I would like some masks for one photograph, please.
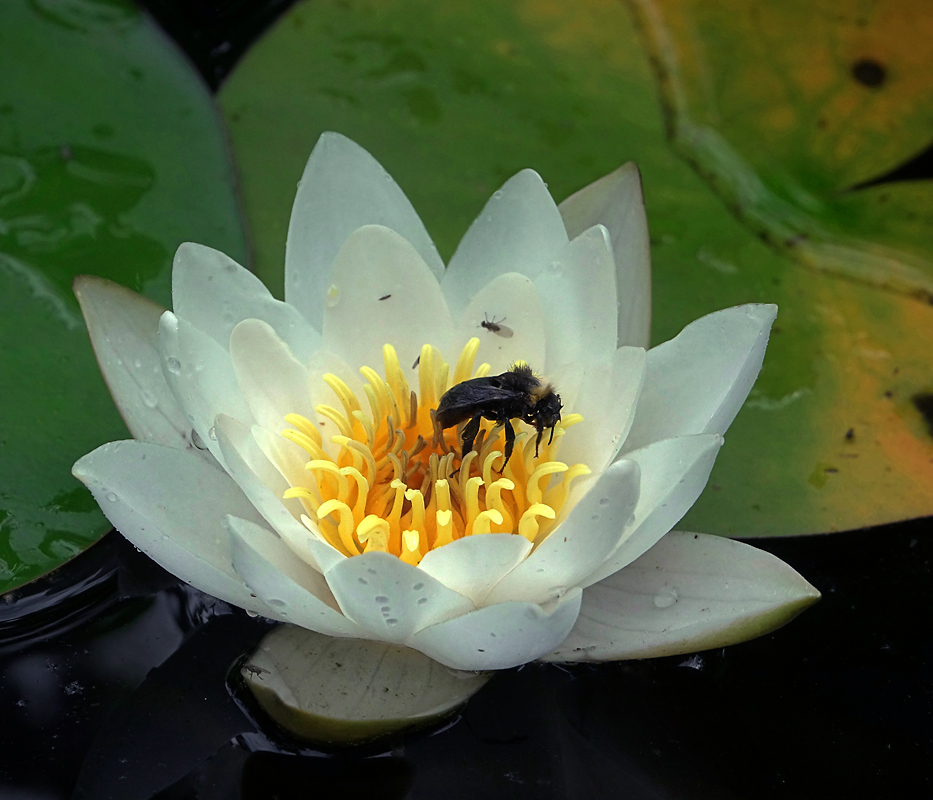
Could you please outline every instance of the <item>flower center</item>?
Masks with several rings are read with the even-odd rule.
[[[536,458],[536,438],[526,430],[517,431],[514,452],[505,465],[503,427],[484,420],[470,452],[461,454],[460,427],[436,431],[432,415],[442,395],[453,385],[490,373],[489,363],[472,370],[480,342],[476,337],[465,345],[450,379],[449,367],[435,347],[424,345],[418,363],[419,392],[409,388],[392,345],[382,347],[386,379],[369,367],[361,367],[370,413],[365,413],[353,391],[333,373],[323,377],[339,399],[343,410],[325,405],[315,406],[316,413],[334,422],[340,433],[331,438],[333,456],[325,448],[317,424],[298,414],[284,417],[289,426],[281,435],[302,447],[309,455],[307,480],[286,490],[283,497],[300,499],[307,513],[300,515],[305,527],[347,556],[385,550],[416,566],[426,553],[464,536],[486,533],[522,534],[533,543],[545,538],[564,506],[572,480],[591,471],[584,463],[571,466],[554,459],[566,430],[583,419],[579,414],[566,415],[553,431],[553,442],[543,439]]]

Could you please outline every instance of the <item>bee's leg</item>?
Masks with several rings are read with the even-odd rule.
[[[536,440],[536,444],[535,457],[538,458],[539,454],[539,448],[540,442],[543,436],[543,428],[538,430]]]
[[[511,420],[506,420],[504,424],[505,432],[505,441],[506,439],[504,458],[500,471],[500,476],[504,470],[505,466],[508,462],[513,451],[516,437],[513,424]]]
[[[461,459],[473,449],[473,444],[479,430],[482,415],[477,413],[463,429],[462,434],[462,442]]]

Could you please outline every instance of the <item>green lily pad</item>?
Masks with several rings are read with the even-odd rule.
[[[87,490],[70,474],[74,460],[106,441],[128,437],[96,364],[70,282],[82,272],[105,276],[165,304],[169,298],[171,260],[177,245],[186,240],[205,242],[243,260],[247,251],[223,129],[207,90],[176,49],[131,3],[118,0],[9,0],[0,5],[0,247],[0,415],[4,421],[0,449],[0,590],[7,591],[61,564],[98,539],[110,527]]]
[[[766,46],[775,72],[809,52],[797,40],[805,29],[810,48],[823,36],[831,46],[836,29],[830,16],[801,2],[789,8],[779,37],[741,23],[755,13],[749,8],[733,22],[723,10],[698,29],[687,18],[693,7],[640,4],[641,30],[623,3],[483,0],[468,4],[433,3],[426,0],[325,0],[297,4],[247,54],[221,91],[254,237],[257,271],[274,291],[281,290],[287,220],[302,166],[320,132],[336,129],[371,151],[407,192],[446,259],[489,195],[512,173],[530,165],[542,174],[559,200],[630,159],[638,162],[643,174],[654,261],[654,342],[666,341],[692,320],[710,311],[746,302],[777,302],[781,308],[760,380],[729,433],[707,490],[682,524],[695,530],[732,535],[785,535],[848,529],[933,513],[933,440],[920,412],[923,395],[933,390],[933,308],[921,301],[931,280],[929,226],[928,182],[838,193],[839,188],[887,170],[929,139],[929,114],[910,101],[933,81],[929,67],[899,88],[893,67],[889,89],[911,96],[861,109],[831,123],[838,139],[854,131],[858,159],[838,146],[827,159],[815,134],[768,138],[757,130],[752,112],[741,118],[743,136],[730,145],[733,106],[753,108],[760,94],[739,79]],[[686,99],[676,94],[657,54],[693,34],[709,50],[719,47],[715,68],[701,74],[693,63],[683,64]],[[675,127],[675,113],[719,90],[719,79],[728,79],[717,119],[697,116],[692,127]],[[852,54],[835,56],[840,98],[851,95]],[[807,121],[822,98],[790,91],[786,100]],[[893,55],[899,45],[890,26],[877,29]],[[699,129],[706,137],[691,143],[681,133]]]

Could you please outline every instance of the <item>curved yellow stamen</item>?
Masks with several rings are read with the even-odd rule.
[[[532,473],[527,483],[526,494],[529,504],[532,505],[540,504],[542,500],[543,491],[540,485],[541,480],[547,476],[558,473],[566,472],[569,466],[561,462],[546,462],[536,467]]]
[[[323,446],[322,438],[320,431],[316,425],[305,417],[296,413],[290,413],[285,416],[285,421],[313,440],[319,448]]]
[[[554,519],[556,515],[555,511],[548,505],[540,504],[534,504],[525,511],[520,520],[518,528],[518,533],[533,543],[534,543],[539,531],[539,525],[536,518],[541,517],[548,519]]]
[[[354,521],[352,511],[346,503],[333,499],[322,503],[317,512],[318,518],[322,520],[333,513],[338,517],[338,535],[347,555],[360,555],[360,550],[353,538]]]
[[[337,427],[341,435],[352,438],[352,430],[349,422],[340,411],[328,405],[320,404],[315,407],[315,411],[319,414],[331,420]]]
[[[334,463],[330,461],[320,459],[309,461],[305,466],[305,468],[315,473],[319,471],[331,476],[336,480],[337,486],[337,499],[345,503],[349,494],[349,483],[345,475],[341,473],[340,468]]]
[[[389,526],[387,521],[375,515],[369,515],[357,524],[357,537],[361,544],[365,544],[364,552],[382,551],[388,552]]]
[[[386,378],[386,382],[391,389],[390,396],[394,396],[399,409],[405,412],[404,422],[410,425],[410,397],[411,393],[406,379],[400,365],[396,351],[389,343],[383,346],[383,355]],[[395,418],[401,421],[400,417],[396,415]]]
[[[462,350],[457,362],[454,373],[452,384],[455,385],[470,379],[473,366],[480,344],[480,339],[477,337],[471,337]]]
[[[477,515],[472,528],[469,532],[470,535],[474,535],[490,533],[492,524],[500,525],[503,521],[503,516],[497,509],[486,509]]]
[[[419,531],[415,530],[405,530],[402,534],[402,550],[400,559],[406,563],[416,566],[420,561],[422,557],[421,546],[421,535]]]

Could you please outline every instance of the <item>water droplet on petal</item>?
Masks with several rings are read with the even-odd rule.
[[[166,365],[168,370],[173,374],[179,374],[181,370],[181,365],[179,360],[175,357],[171,357],[166,360]]]
[[[375,602],[378,603],[383,604],[388,602],[389,598],[383,595],[379,595],[374,598]]]
[[[331,308],[336,306],[340,299],[340,292],[339,288],[336,284],[332,284],[327,290],[325,298],[326,305]]]
[[[106,498],[109,502],[116,502],[118,498],[116,494],[112,492],[108,492],[110,493],[107,493]]]
[[[601,497],[598,502],[600,506],[605,507],[609,505],[610,501],[611,500],[607,497]]]
[[[246,610],[247,615],[250,617],[255,618],[259,616],[260,615],[256,612],[251,610]]]
[[[216,430],[214,426],[213,426],[208,430],[208,435],[211,440],[216,441],[217,439],[217,435]]]
[[[387,619],[386,620],[386,624],[391,627],[397,625],[399,621],[395,618],[389,618]]]
[[[141,397],[144,404],[147,408],[154,409],[158,406],[158,399],[155,394],[148,390],[143,390],[141,393]]]
[[[676,589],[672,587],[665,587],[657,592],[653,598],[653,602],[656,608],[661,609],[665,609],[674,605],[678,599],[679,595]]]

